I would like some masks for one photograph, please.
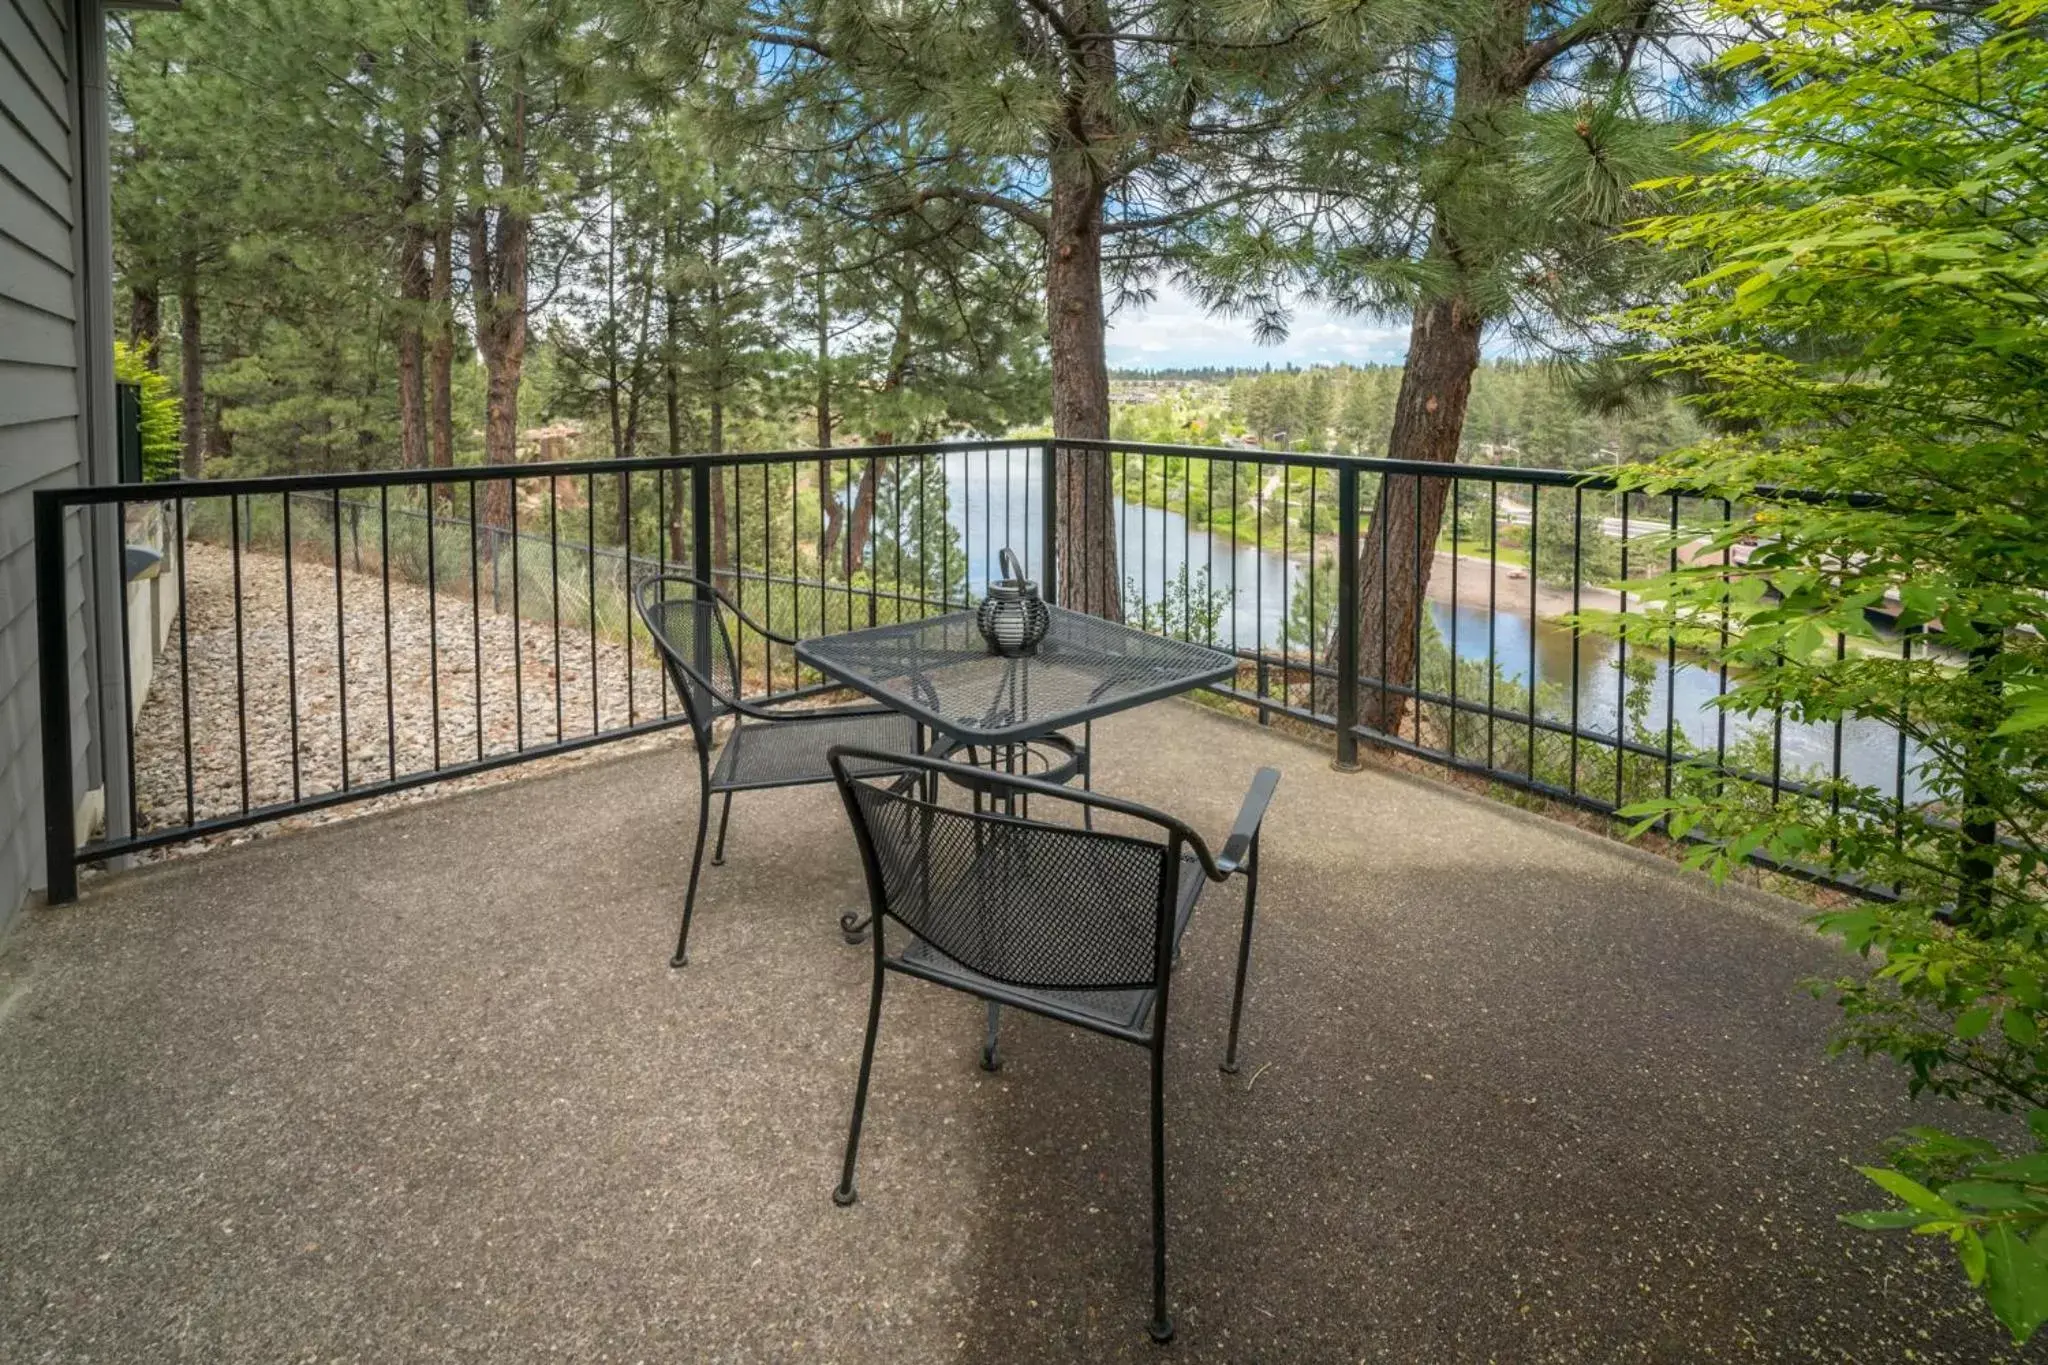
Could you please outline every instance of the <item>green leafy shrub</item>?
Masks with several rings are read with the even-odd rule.
[[[136,384],[140,390],[141,438],[143,477],[149,481],[176,479],[181,469],[182,421],[178,396],[166,378],[148,365],[141,350],[117,339],[114,345],[114,368],[116,381]]]
[[[1862,882],[1874,898],[1819,921],[1871,964],[1820,986],[1843,1010],[1834,1048],[1896,1059],[1910,1089],[2025,1118],[1996,1141],[1916,1128],[1865,1173],[1898,1204],[1848,1221],[1944,1238],[2017,1342],[2048,1318],[2048,879],[2048,645],[2048,331],[2040,323],[2048,304],[2048,0],[2006,0],[1986,7],[1846,6],[1827,0],[1719,0],[1725,18],[1774,36],[1729,55],[1769,76],[1774,97],[1704,142],[1726,170],[1666,185],[1683,210],[1640,227],[1640,235],[1702,264],[1680,296],[1633,317],[1653,367],[1697,387],[1704,415],[1725,434],[1622,477],[1646,489],[1701,488],[1735,500],[1736,516],[1706,536],[1690,566],[1637,585],[1650,609],[1597,624],[1658,643],[1673,636],[1718,655],[1740,678],[1726,705],[1818,723],[1864,716],[1898,727],[1921,755],[1917,794],[1905,798],[1831,782],[1796,800],[1760,802],[1746,785],[1693,774],[1671,793],[1634,804],[1645,827],[1703,839],[1695,860],[1719,874],[1756,855]],[[1896,608],[1904,644],[1875,634],[1868,612]]]

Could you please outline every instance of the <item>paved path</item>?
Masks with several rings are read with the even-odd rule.
[[[1164,1354],[1143,1339],[1147,1244],[1142,1052],[1030,1019],[1008,1021],[1002,1074],[977,1070],[978,1012],[966,999],[906,982],[889,993],[858,1206],[829,1202],[857,1058],[868,959],[839,943],[833,918],[861,894],[844,815],[823,789],[740,796],[728,866],[711,869],[686,972],[665,967],[694,793],[680,752],[642,754],[102,880],[76,908],[29,914],[0,952],[0,1353],[6,1361],[1394,1361],[1992,1361],[2001,1341],[1947,1262],[1928,1248],[1842,1229],[1832,1215],[1868,1197],[1848,1163],[1914,1116],[1890,1073],[1820,1056],[1829,1011],[1797,985],[1837,961],[1785,908],[1709,891],[1666,866],[1422,780],[1331,773],[1322,754],[1178,702],[1099,727],[1104,786],[1168,804],[1220,832],[1255,766],[1282,765],[1241,1075],[1218,1074],[1234,933],[1234,891],[1204,905],[1184,956],[1169,1074],[1174,1291],[1182,1338]]]

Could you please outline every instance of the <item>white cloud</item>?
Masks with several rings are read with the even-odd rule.
[[[1107,337],[1108,360],[1113,368],[1158,368],[1182,366],[1264,366],[1399,362],[1405,354],[1408,327],[1340,315],[1315,306],[1298,306],[1294,312],[1287,338],[1274,346],[1257,343],[1248,319],[1213,315],[1170,284],[1161,283],[1157,297],[1150,305],[1121,312],[1111,319]]]

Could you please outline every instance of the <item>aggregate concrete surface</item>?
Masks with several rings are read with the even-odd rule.
[[[1163,805],[1220,837],[1257,766],[1285,773],[1269,822],[1242,1072],[1219,1074],[1239,905],[1236,887],[1211,890],[1188,938],[1169,1024],[1171,1286],[1180,1337],[1163,1349],[1144,1337],[1149,1278],[1143,1050],[1008,1013],[1001,1073],[979,1070],[976,1002],[902,979],[888,987],[856,1207],[830,1203],[858,1059],[870,957],[838,938],[836,915],[865,901],[851,835],[828,787],[740,795],[726,865],[707,869],[687,970],[666,966],[694,816],[694,763],[674,746],[93,881],[78,906],[27,911],[0,949],[0,1356],[15,1361],[1990,1361],[2010,1351],[1941,1248],[1837,1224],[1872,1194],[1851,1166],[1904,1124],[1931,1119],[1887,1069],[1822,1057],[1831,1010],[1799,985],[1843,962],[1788,906],[1708,885],[1646,856],[1421,779],[1331,772],[1324,753],[1186,703],[1160,703],[1097,726],[1099,787]]]

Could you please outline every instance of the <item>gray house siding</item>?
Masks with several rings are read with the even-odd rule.
[[[0,0],[0,925],[10,918],[43,879],[42,807],[31,517],[32,491],[78,483],[87,467],[86,422],[80,411],[88,388],[81,263],[85,258],[81,174],[79,50],[85,13],[100,22],[95,0]],[[89,718],[84,538],[74,532],[67,547],[67,608],[71,618],[69,664],[74,702],[72,787],[74,809],[87,783],[92,730]]]

